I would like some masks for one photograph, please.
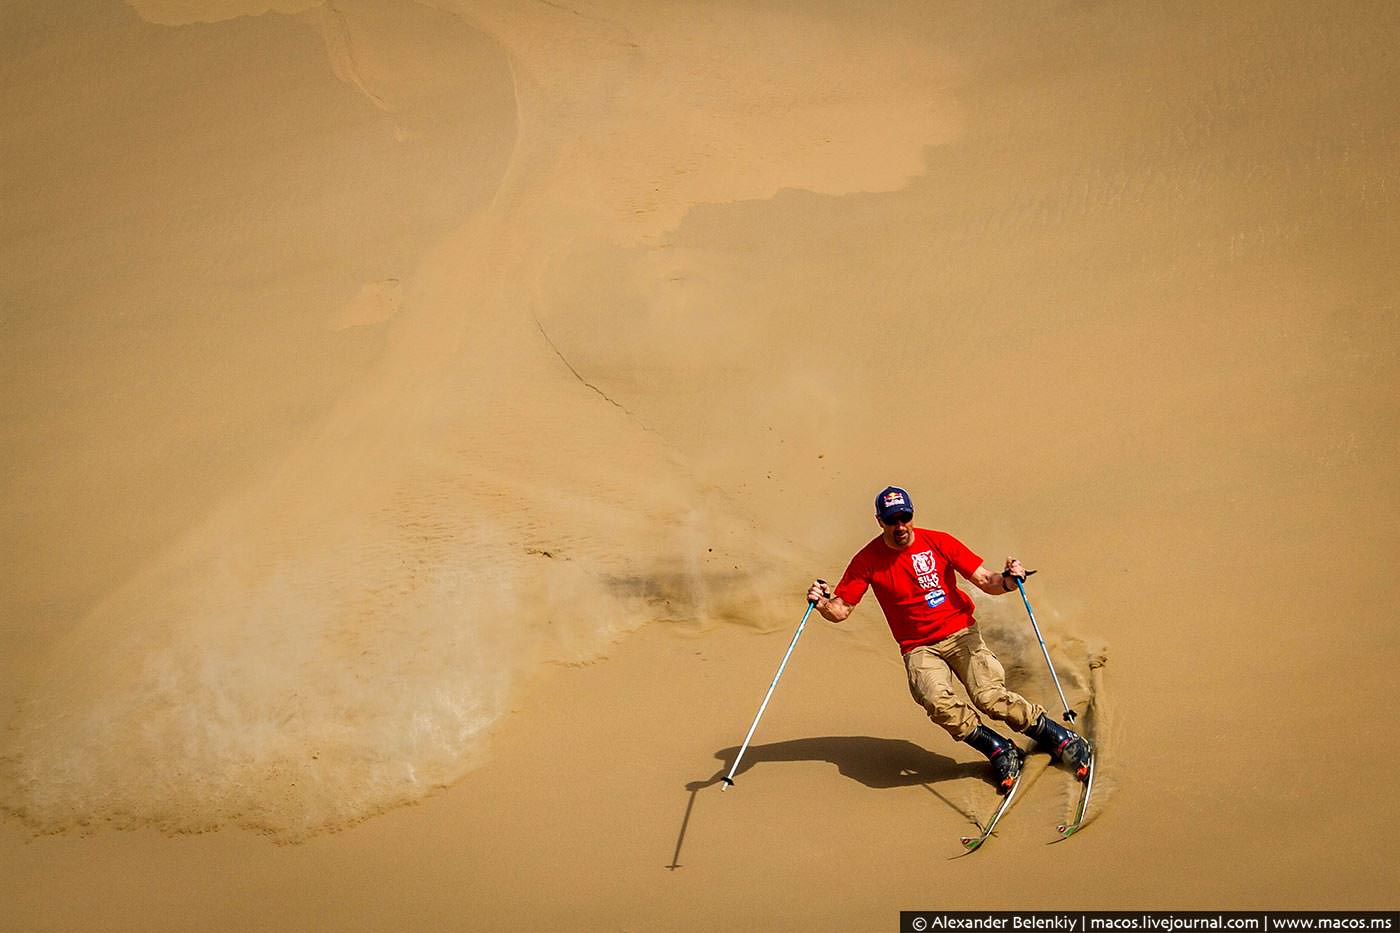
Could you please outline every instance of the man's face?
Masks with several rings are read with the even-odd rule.
[[[882,536],[887,546],[897,549],[903,549],[909,546],[913,541],[912,512],[905,511],[894,514],[885,519],[879,519],[882,530]]]

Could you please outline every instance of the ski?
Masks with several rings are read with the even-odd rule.
[[[998,822],[1010,807],[1017,794],[1025,771],[1021,771],[1017,776],[1012,786],[982,831],[979,836],[964,836],[959,839],[968,853],[975,851],[991,836]]]
[[[1080,829],[1083,824],[1092,792],[1095,772],[1095,763],[1096,753],[1091,745],[1086,777],[1083,781],[1078,802],[1072,822],[1059,824],[1057,828],[1061,841],[1068,838]]]

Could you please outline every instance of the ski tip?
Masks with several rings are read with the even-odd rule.
[[[971,837],[965,836],[960,838],[961,844],[970,851],[975,850],[984,841],[977,837]]]

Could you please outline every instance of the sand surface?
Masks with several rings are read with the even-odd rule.
[[[1394,907],[1400,864],[1392,687],[1400,651],[1387,570],[1400,556],[1400,52],[1400,7],[1385,3],[743,3],[294,0],[13,0],[0,15],[0,400],[0,725],[0,926],[9,929],[677,929],[895,929],[901,907]],[[996,566],[1010,552],[1040,570],[1030,591],[1065,686],[1100,748],[1098,804],[1089,827],[1065,845],[1048,845],[1072,802],[1070,777],[1033,754],[1024,797],[991,844],[963,859],[956,839],[996,804],[977,754],[935,729],[909,700],[897,651],[872,600],[842,626],[810,622],[731,792],[718,787],[796,625],[811,577],[834,578],[874,531],[870,496],[891,481],[913,491],[920,525],[952,531]],[[1019,601],[979,597],[979,620],[1018,688],[1053,708],[1057,700]]]

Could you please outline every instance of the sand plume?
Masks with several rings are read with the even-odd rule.
[[[925,97],[916,72],[889,76],[889,95],[857,87],[815,107],[801,103],[796,62],[772,62],[755,42],[732,48],[722,73],[641,9],[629,20],[600,16],[581,25],[555,8],[483,5],[460,18],[423,7],[340,2],[266,13],[265,5],[139,4],[137,10],[166,29],[124,24],[133,48],[190,41],[236,54],[239,42],[284,38],[286,59],[258,53],[263,70],[307,68],[304,29],[321,37],[321,64],[361,103],[358,119],[371,129],[387,121],[395,144],[413,154],[452,144],[471,157],[456,229],[416,257],[406,251],[394,266],[349,241],[325,256],[341,280],[373,259],[399,275],[360,282],[340,311],[278,301],[286,316],[323,316],[335,333],[374,331],[383,345],[376,360],[343,385],[300,442],[268,449],[224,499],[186,510],[191,525],[148,556],[45,651],[43,664],[30,672],[6,750],[6,806],[43,830],[104,822],[191,831],[231,821],[290,837],[354,821],[457,779],[475,760],[480,736],[505,710],[513,683],[541,661],[591,658],[619,634],[653,618],[766,625],[774,573],[793,575],[791,543],[741,516],[731,497],[706,487],[671,440],[611,393],[611,381],[639,361],[681,368],[671,348],[732,341],[705,308],[649,299],[676,271],[655,247],[693,204],[769,196],[785,185],[828,191],[897,187],[919,170],[921,147],[949,133],[934,106],[921,121],[889,121],[864,104],[878,96],[896,110]],[[805,61],[887,53],[833,27],[814,33]],[[784,16],[727,12],[705,25],[711,35],[787,29]],[[594,298],[637,288],[649,317],[633,324]],[[588,284],[608,264],[581,266],[580,260],[632,254],[618,281]],[[197,87],[208,77],[200,60],[172,55],[165,67]],[[612,317],[619,358],[599,358],[596,321]],[[771,83],[762,108],[736,90],[734,75]],[[314,172],[313,154],[282,149],[283,171]],[[500,111],[500,63],[508,63],[511,111]],[[495,126],[462,109],[464,99],[499,116]],[[413,159],[386,167],[414,175],[430,165]],[[733,174],[736,160],[767,166],[763,174]],[[562,42],[576,48],[568,60],[549,53]],[[221,132],[248,132],[235,118]],[[649,149],[615,142],[647,138]]]

